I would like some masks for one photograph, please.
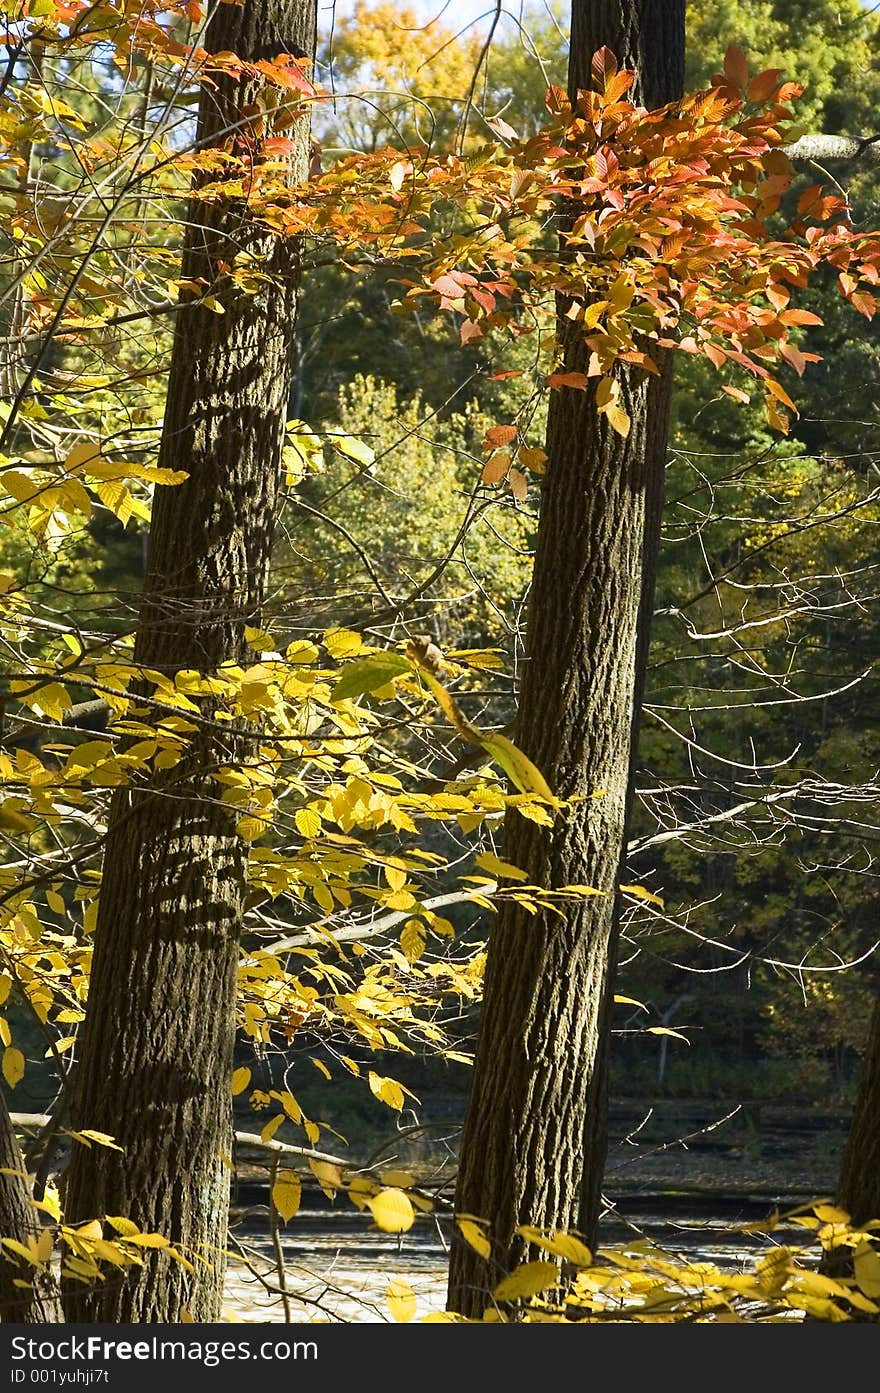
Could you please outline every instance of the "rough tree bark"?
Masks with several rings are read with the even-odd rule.
[[[38,1237],[41,1229],[38,1214],[32,1203],[33,1196],[5,1098],[0,1093],[0,1234],[26,1244],[29,1236]],[[59,1295],[53,1276],[34,1275],[32,1270],[0,1248],[0,1321],[38,1324],[53,1323],[62,1319]],[[29,1281],[30,1287],[16,1286],[16,1281]]]
[[[94,1322],[177,1322],[184,1304],[197,1322],[219,1319],[224,1275],[232,1124],[230,1091],[236,974],[248,852],[211,776],[216,767],[240,764],[245,746],[238,730],[212,720],[208,702],[186,757],[176,768],[117,794],[111,810],[89,997],[73,1111],[74,1126],[96,1128],[114,1136],[125,1152],[75,1146],[66,1184],[66,1217],[76,1223],[106,1214],[123,1215],[202,1257],[192,1274],[159,1255],[134,1272],[65,1293],[67,1319]],[[159,463],[190,473],[184,485],[156,489],[145,590],[134,654],[135,664],[172,674],[184,668],[210,673],[224,663],[247,660],[244,626],[260,624],[279,485],[297,290],[297,249],[248,225],[241,206],[192,202],[189,212],[181,276],[213,284],[219,264],[244,249],[271,278],[255,296],[223,292],[225,314],[196,306],[177,315]],[[204,44],[212,52],[228,50],[247,60],[314,52],[316,0],[247,0],[215,7]],[[255,83],[247,78],[202,90],[197,138],[204,145],[221,144],[231,128],[242,131],[242,110],[254,99]],[[296,129],[295,175],[307,176],[309,123],[305,117]]]
[[[854,1224],[858,1226],[880,1218],[880,991],[878,991],[870,1024],[849,1134],[842,1158],[836,1197],[838,1205],[849,1213]],[[824,1254],[821,1270],[831,1276],[852,1276],[852,1249],[837,1247]],[[853,1316],[858,1320],[873,1319],[855,1310]]]
[[[582,1231],[591,1239],[596,1224],[604,1156],[608,1018],[616,954],[618,874],[624,851],[632,738],[642,690],[660,534],[670,383],[668,363],[659,379],[647,381],[629,370],[621,375],[621,401],[633,423],[624,442],[595,411],[592,393],[561,389],[551,397],[547,436],[548,460],[541,505],[516,739],[561,798],[579,800],[547,830],[510,813],[505,828],[505,855],[539,885],[589,884],[606,892],[566,911],[534,918],[511,903],[504,906],[492,930],[472,1091],[462,1141],[455,1211],[490,1221],[492,1253],[488,1263],[459,1239],[451,1252],[448,1307],[471,1317],[481,1315],[493,1284],[524,1255],[517,1225]],[[589,88],[591,55],[604,44],[639,75],[633,99],[653,108],[682,95],[684,79],[684,0],[573,0],[568,90]],[[566,371],[585,371],[588,350],[562,313],[559,322]]]

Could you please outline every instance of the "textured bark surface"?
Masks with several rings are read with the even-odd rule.
[[[487,1263],[461,1241],[454,1243],[450,1261],[449,1308],[479,1317],[497,1280],[525,1254],[514,1232],[519,1224],[593,1232],[604,1158],[603,1134],[583,1144],[588,1123],[593,1134],[604,1110],[607,1020],[615,952],[615,889],[623,853],[634,712],[640,702],[662,506],[669,382],[668,369],[654,386],[632,373],[621,374],[621,401],[632,420],[625,442],[596,413],[592,393],[562,389],[551,396],[547,441],[548,461],[541,507],[516,739],[561,798],[580,800],[547,830],[510,813],[505,828],[505,856],[526,871],[531,882],[557,889],[574,882],[605,891],[564,914],[532,917],[514,905],[504,905],[492,930],[472,1091],[462,1141],[455,1211],[490,1221],[493,1256]],[[576,0],[572,8],[569,91],[589,86],[589,59],[603,43],[640,75],[635,100],[655,107],[680,95],[683,86],[684,0],[634,0],[630,3]],[[561,316],[565,371],[585,371],[587,353],[578,335]]]
[[[65,1293],[68,1319],[109,1322],[177,1322],[184,1304],[197,1322],[220,1318],[228,1208],[235,986],[247,853],[211,773],[242,759],[242,737],[226,723],[214,726],[206,703],[202,723],[182,764],[138,788],[118,792],[110,818],[88,1006],[73,1112],[74,1126],[96,1128],[114,1136],[125,1151],[75,1147],[66,1183],[66,1217],[77,1222],[106,1214],[122,1215],[202,1256],[193,1273],[160,1256],[128,1275]],[[273,278],[255,297],[229,293],[222,316],[200,306],[178,313],[159,464],[190,472],[186,484],[156,490],[145,592],[135,649],[135,662],[171,674],[185,667],[210,672],[224,662],[246,659],[245,625],[259,625],[279,486],[297,284],[296,250],[248,226],[240,206],[192,203],[181,275],[213,282],[218,264],[244,248]],[[314,52],[315,0],[246,0],[217,6],[205,46],[250,58]],[[198,139],[221,143],[255,89],[246,81],[202,92]],[[297,177],[308,172],[306,120],[298,128]]]
[[[37,1210],[33,1207],[31,1188],[24,1174],[24,1165],[5,1098],[0,1094],[0,1236],[12,1238],[26,1245],[29,1236],[38,1236],[41,1228]],[[29,1265],[14,1259],[0,1248],[0,1320],[4,1323],[25,1323],[42,1324],[56,1322],[62,1319],[59,1294],[53,1277],[35,1276]],[[31,1287],[25,1288],[15,1285],[16,1280],[31,1281]]]
[[[857,1225],[880,1218],[880,993],[877,994],[865,1051],[850,1131],[842,1159],[837,1198],[840,1205],[850,1213]]]
[[[839,1206],[850,1214],[856,1227],[880,1218],[880,992],[877,993],[866,1043],[858,1089],[849,1134],[842,1158],[836,1198]],[[840,1245],[823,1253],[820,1270],[827,1275],[836,1278],[851,1278],[853,1274],[853,1250]],[[850,1307],[851,1318],[860,1322],[876,1322],[878,1318]]]

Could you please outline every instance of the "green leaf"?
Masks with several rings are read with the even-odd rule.
[[[412,670],[411,662],[402,655],[392,652],[379,652],[352,662],[330,692],[330,699],[334,702],[356,698],[378,690],[397,677]]]

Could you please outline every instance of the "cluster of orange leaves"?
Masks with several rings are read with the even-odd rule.
[[[770,224],[796,174],[784,148],[793,114],[787,104],[804,90],[772,69],[749,79],[745,56],[733,46],[713,88],[651,112],[626,99],[635,78],[602,49],[592,61],[597,90],[579,92],[574,106],[557,87],[547,93],[549,124],[538,136],[523,142],[513,139],[463,154],[386,150],[342,160],[304,186],[291,186],[282,161],[272,159],[261,141],[201,191],[204,198],[239,198],[280,234],[331,238],[350,257],[367,251],[374,260],[411,263],[406,295],[460,314],[461,342],[469,342],[498,327],[523,333],[537,305],[559,295],[569,320],[581,326],[590,353],[585,372],[550,371],[547,385],[583,390],[596,378],[596,405],[624,436],[630,423],[617,400],[613,371],[622,362],[656,373],[656,348],[705,355],[717,369],[740,368],[761,383],[771,424],[786,433],[795,404],[775,373],[785,363],[799,375],[814,357],[792,342],[792,330],[822,321],[791,301],[822,265],[835,269],[841,294],[863,315],[873,316],[880,269],[880,235],[853,230],[845,201],[813,184],[800,195],[794,219],[778,231]],[[437,236],[437,205],[456,205],[468,222]],[[218,157],[212,152],[192,157],[204,170]],[[749,398],[734,382],[722,389],[741,401]]]
[[[103,15],[102,38],[188,64],[198,80],[240,82],[245,118],[221,145],[179,154],[177,171],[197,175],[198,197],[246,206],[250,217],[283,234],[333,242],[343,261],[404,268],[404,306],[427,302],[456,315],[463,344],[485,337],[488,330],[529,333],[539,308],[555,301],[582,332],[588,351],[582,372],[547,363],[549,387],[595,391],[595,406],[621,436],[630,429],[616,377],[621,364],[656,373],[658,348],[702,355],[735,379],[745,373],[761,385],[771,425],[786,433],[795,404],[776,374],[783,365],[800,374],[814,357],[795,342],[799,328],[821,322],[815,314],[791,303],[821,266],[834,269],[841,293],[861,315],[873,316],[880,269],[880,234],[855,231],[844,200],[812,185],[800,196],[794,219],[784,226],[780,205],[796,174],[784,147],[791,136],[791,102],[803,89],[773,69],[750,78],[745,56],[732,45],[713,87],[651,112],[628,99],[634,78],[603,48],[592,59],[595,90],[579,92],[574,103],[557,87],[547,92],[548,124],[538,136],[521,142],[508,127],[494,143],[455,154],[391,149],[345,158],[296,185],[288,169],[292,142],[283,135],[298,114],[326,95],[306,77],[304,61],[285,54],[255,63],[181,43],[179,17],[197,22],[192,4],[179,9],[122,2],[116,8],[28,0],[31,14],[53,10],[59,42],[82,41]],[[721,387],[735,399],[749,399],[734,379]],[[117,17],[118,35],[107,30],[108,15]],[[220,267],[218,287],[231,268]]]

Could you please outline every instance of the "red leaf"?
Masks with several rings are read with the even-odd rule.
[[[431,283],[431,289],[440,295],[452,299],[461,299],[464,295],[464,289],[457,280],[450,275],[444,273]]]
[[[741,90],[745,88],[748,82],[748,62],[742,49],[738,45],[730,44],[726,52],[724,62],[724,77],[730,85]]]
[[[473,340],[483,337],[483,331],[480,325],[470,320],[466,320],[461,324],[460,331],[460,339],[462,346]]]
[[[810,210],[821,198],[823,190],[821,184],[812,184],[801,194],[798,200],[797,209],[798,214],[803,214]]]
[[[276,137],[272,137],[265,140],[263,143],[262,149],[265,154],[272,154],[280,156],[291,154],[297,149],[297,143],[291,139]]]

